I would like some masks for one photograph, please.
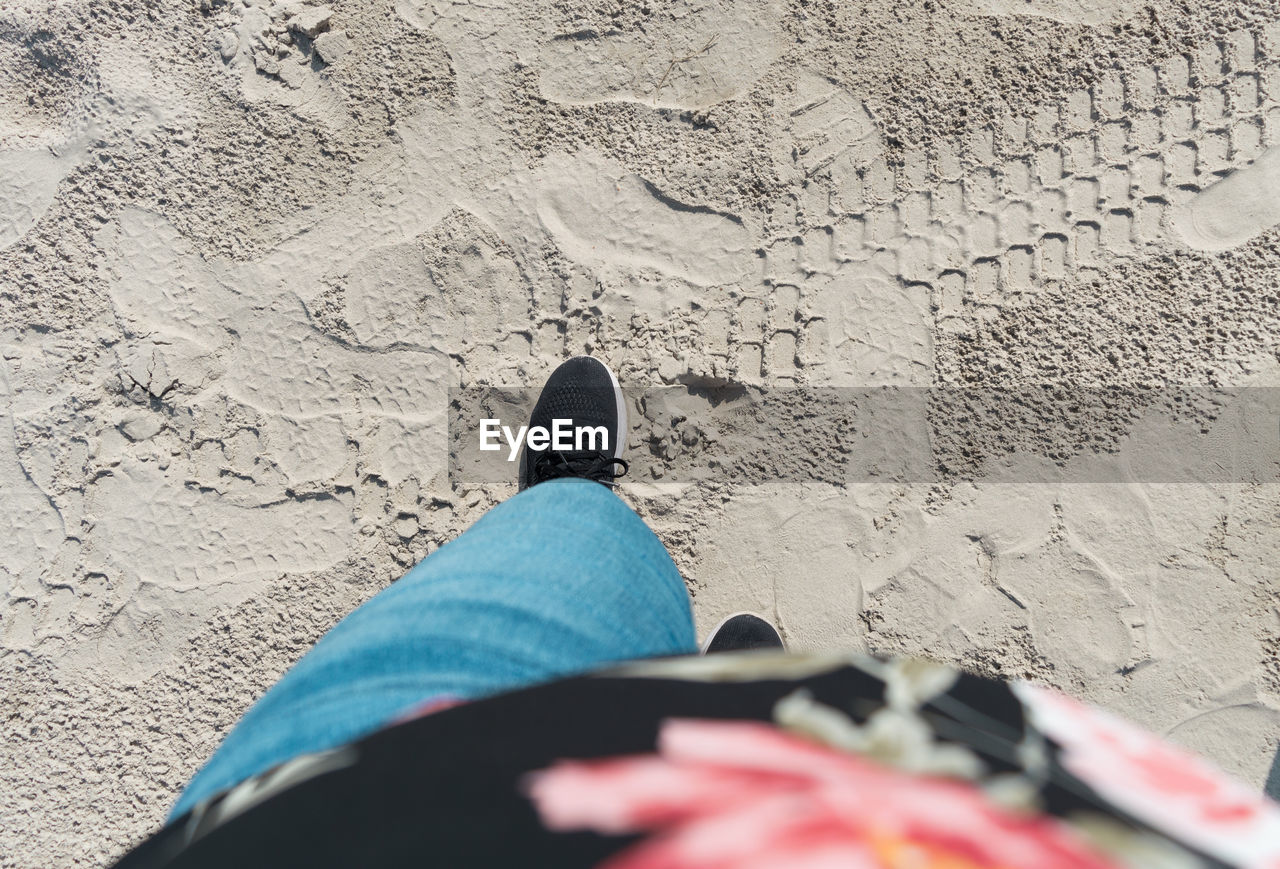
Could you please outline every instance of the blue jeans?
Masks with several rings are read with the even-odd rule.
[[[696,646],[690,601],[681,576],[658,538],[611,490],[595,482],[565,478],[536,485],[492,509],[462,535],[422,561],[397,582],[348,615],[326,635],[247,712],[185,789],[169,816],[172,821],[204,799],[298,755],[340,746],[383,726],[408,709],[432,698],[474,699],[629,659],[695,652]]]

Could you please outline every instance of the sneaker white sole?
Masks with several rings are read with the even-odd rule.
[[[621,458],[624,451],[629,434],[628,415],[624,395],[616,376],[609,366],[597,359],[607,372],[610,378],[613,389],[617,416],[619,423],[618,428],[619,436],[613,452],[613,458]]]

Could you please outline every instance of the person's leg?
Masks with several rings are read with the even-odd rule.
[[[563,479],[535,485],[491,510],[464,534],[425,559],[403,578],[339,622],[245,715],[180,797],[169,817],[174,820],[203,799],[297,755],[339,746],[382,726],[408,708],[434,697],[476,698],[629,659],[697,652],[690,603],[682,578],[659,540],[636,514],[606,486],[580,479]]]

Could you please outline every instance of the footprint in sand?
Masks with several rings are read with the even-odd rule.
[[[188,241],[158,215],[134,210],[122,214],[118,236],[112,242],[120,253],[106,269],[113,279],[108,293],[127,339],[122,357],[136,347],[160,349],[170,375],[196,407],[208,408],[228,399],[261,415],[267,440],[264,458],[278,467],[292,485],[305,486],[334,477],[352,459],[350,439],[361,437],[353,420],[394,429],[401,426],[421,434],[417,447],[432,445],[436,427],[433,417],[443,406],[443,374],[441,354],[416,346],[396,348],[385,341],[374,354],[354,351],[317,328],[311,314],[293,293],[263,288],[263,276],[250,266],[202,258]],[[400,478],[406,469],[397,462],[394,470],[374,463],[366,471],[387,478]]]
[[[71,115],[79,88],[75,73],[84,60],[48,46],[58,44],[48,38],[38,41],[34,36],[42,27],[26,14],[16,10],[0,31],[0,79],[13,80],[14,86],[0,90],[0,251],[11,245],[28,232],[53,203],[59,183],[84,157],[83,138],[69,147],[62,115]]]
[[[932,379],[933,345],[930,318],[930,299],[927,287],[900,283],[874,269],[858,268],[855,264],[816,284],[814,295],[814,310],[821,318],[812,335],[816,347],[814,381],[826,385],[855,386],[927,385]]]
[[[1272,146],[1251,164],[1234,172],[1221,181],[1209,187],[1172,213],[1171,224],[1177,235],[1187,247],[1198,251],[1217,252],[1235,248],[1280,223],[1280,147]]]
[[[84,553],[106,580],[113,606],[118,607],[94,642],[75,648],[68,660],[84,659],[109,667],[114,675],[129,680],[143,679],[184,647],[188,638],[220,607],[233,606],[257,593],[267,575],[306,572],[327,568],[348,554],[355,531],[350,495],[287,501],[244,507],[211,493],[187,486],[152,462],[127,459],[87,490],[87,503],[95,522]]]
[[[354,468],[393,487],[411,475],[426,478],[438,472],[443,451],[443,354],[410,349],[354,350],[320,329],[297,296],[272,285],[256,265],[201,257],[181,234],[157,214],[129,209],[98,238],[110,255],[102,267],[120,335],[116,348],[121,362],[141,349],[161,355],[174,388],[132,413],[149,424],[125,437],[109,424],[91,436],[93,474],[72,492],[89,524],[81,528],[75,590],[42,588],[38,574],[63,535],[47,499],[34,487],[4,489],[9,525],[22,547],[0,561],[10,585],[23,580],[26,598],[38,597],[34,614],[23,609],[20,636],[8,630],[4,642],[35,642],[72,622],[100,625],[93,637],[66,651],[71,666],[101,665],[127,680],[140,680],[164,665],[217,609],[234,606],[260,591],[267,576],[327,569],[351,551],[357,515]],[[2,463],[8,446],[0,440],[0,479],[23,480],[20,465]],[[84,607],[84,584],[101,587],[90,594],[100,610]],[[67,418],[46,414],[56,430]]]
[[[543,45],[538,63],[541,94],[552,101],[581,105],[615,100],[642,103],[660,108],[700,109],[744,94],[787,46],[780,22],[782,5],[774,0],[719,0],[705,4],[677,3],[648,19],[644,28],[621,33],[590,30],[558,35]]]
[[[720,618],[744,609],[774,616],[798,648],[836,648],[861,633],[858,622],[863,596],[860,576],[875,567],[865,552],[873,547],[861,544],[873,538],[873,515],[841,490],[826,487],[769,484],[743,492],[726,506],[724,515],[712,519],[692,574],[698,584],[697,597],[701,631],[707,632]],[[842,535],[829,534],[831,527],[844,529]]]
[[[0,250],[14,244],[28,232],[52,205],[59,185],[63,179],[77,164],[82,151],[57,156],[45,149],[0,151]]]
[[[0,369],[0,517],[0,532],[6,542],[0,549],[0,601],[5,607],[0,613],[0,645],[11,648],[29,648],[34,640],[32,619],[36,601],[29,596],[40,588],[38,580],[64,539],[63,518],[48,497],[33,481],[20,462],[14,436],[13,419],[9,412],[13,398],[7,375]]]
[[[1280,713],[1260,702],[1251,701],[1228,705],[1224,704],[1199,713],[1173,726],[1165,733],[1172,741],[1205,756],[1211,756],[1228,771],[1251,783],[1265,780],[1276,751],[1276,743],[1280,735]],[[1223,755],[1218,747],[1229,744],[1234,750],[1230,756]]]
[[[742,279],[756,266],[751,235],[739,217],[709,207],[679,202],[614,161],[594,154],[551,156],[537,173],[537,216],[566,255],[584,265],[624,270],[650,269],[685,280],[699,287],[730,283]]]
[[[395,346],[434,348],[460,354],[467,345],[501,345],[505,336],[529,321],[531,289],[516,260],[514,252],[474,215],[457,208],[415,240],[379,250],[361,259],[338,282],[343,288],[347,320],[361,345],[382,349]]]
[[[1001,583],[1018,599],[1025,610],[1036,649],[1059,670],[1087,682],[1099,682],[1129,662],[1134,646],[1134,637],[1127,618],[1134,605],[1116,581],[1117,577],[1088,555],[1063,542],[1048,541],[1036,550],[1015,556],[1001,565]]]
[[[56,53],[43,57],[32,49],[32,44],[49,45],[49,31],[19,15],[17,26],[0,35],[0,80],[10,75],[18,86],[0,91],[0,251],[10,246],[27,234],[52,206],[61,183],[85,161],[91,149],[108,142],[118,145],[136,143],[153,134],[163,124],[179,125],[189,121],[183,100],[175,97],[172,87],[154,74],[149,62],[140,52],[117,44],[102,48],[92,60]],[[36,95],[43,96],[54,108],[34,109]],[[30,94],[31,100],[13,98],[15,94]],[[92,63],[96,68],[91,77],[86,68]],[[94,80],[92,88],[82,81]]]
[[[973,13],[998,16],[1020,15],[1047,18],[1069,24],[1082,24],[1088,26],[1097,26],[1126,16],[1141,6],[1134,0],[972,0],[968,5]]]

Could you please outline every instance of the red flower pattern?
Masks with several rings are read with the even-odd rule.
[[[993,805],[978,788],[964,781],[912,775],[791,735],[764,723],[672,720],[662,726],[657,754],[595,761],[562,761],[530,778],[528,790],[548,828],[563,831],[587,829],[611,835],[649,831],[652,836],[606,861],[600,869],[879,869],[976,869],[980,867],[1043,869],[1113,869],[1117,865],[1088,845],[1066,825],[1050,817],[1018,813]]]
[[[1034,726],[1062,746],[1062,764],[1111,802],[1145,822],[1224,861],[1241,866],[1280,869],[1280,807],[1193,754],[1177,748],[1114,715],[1086,705],[1058,692],[1025,683],[1016,683],[1012,686],[1028,711]]]

